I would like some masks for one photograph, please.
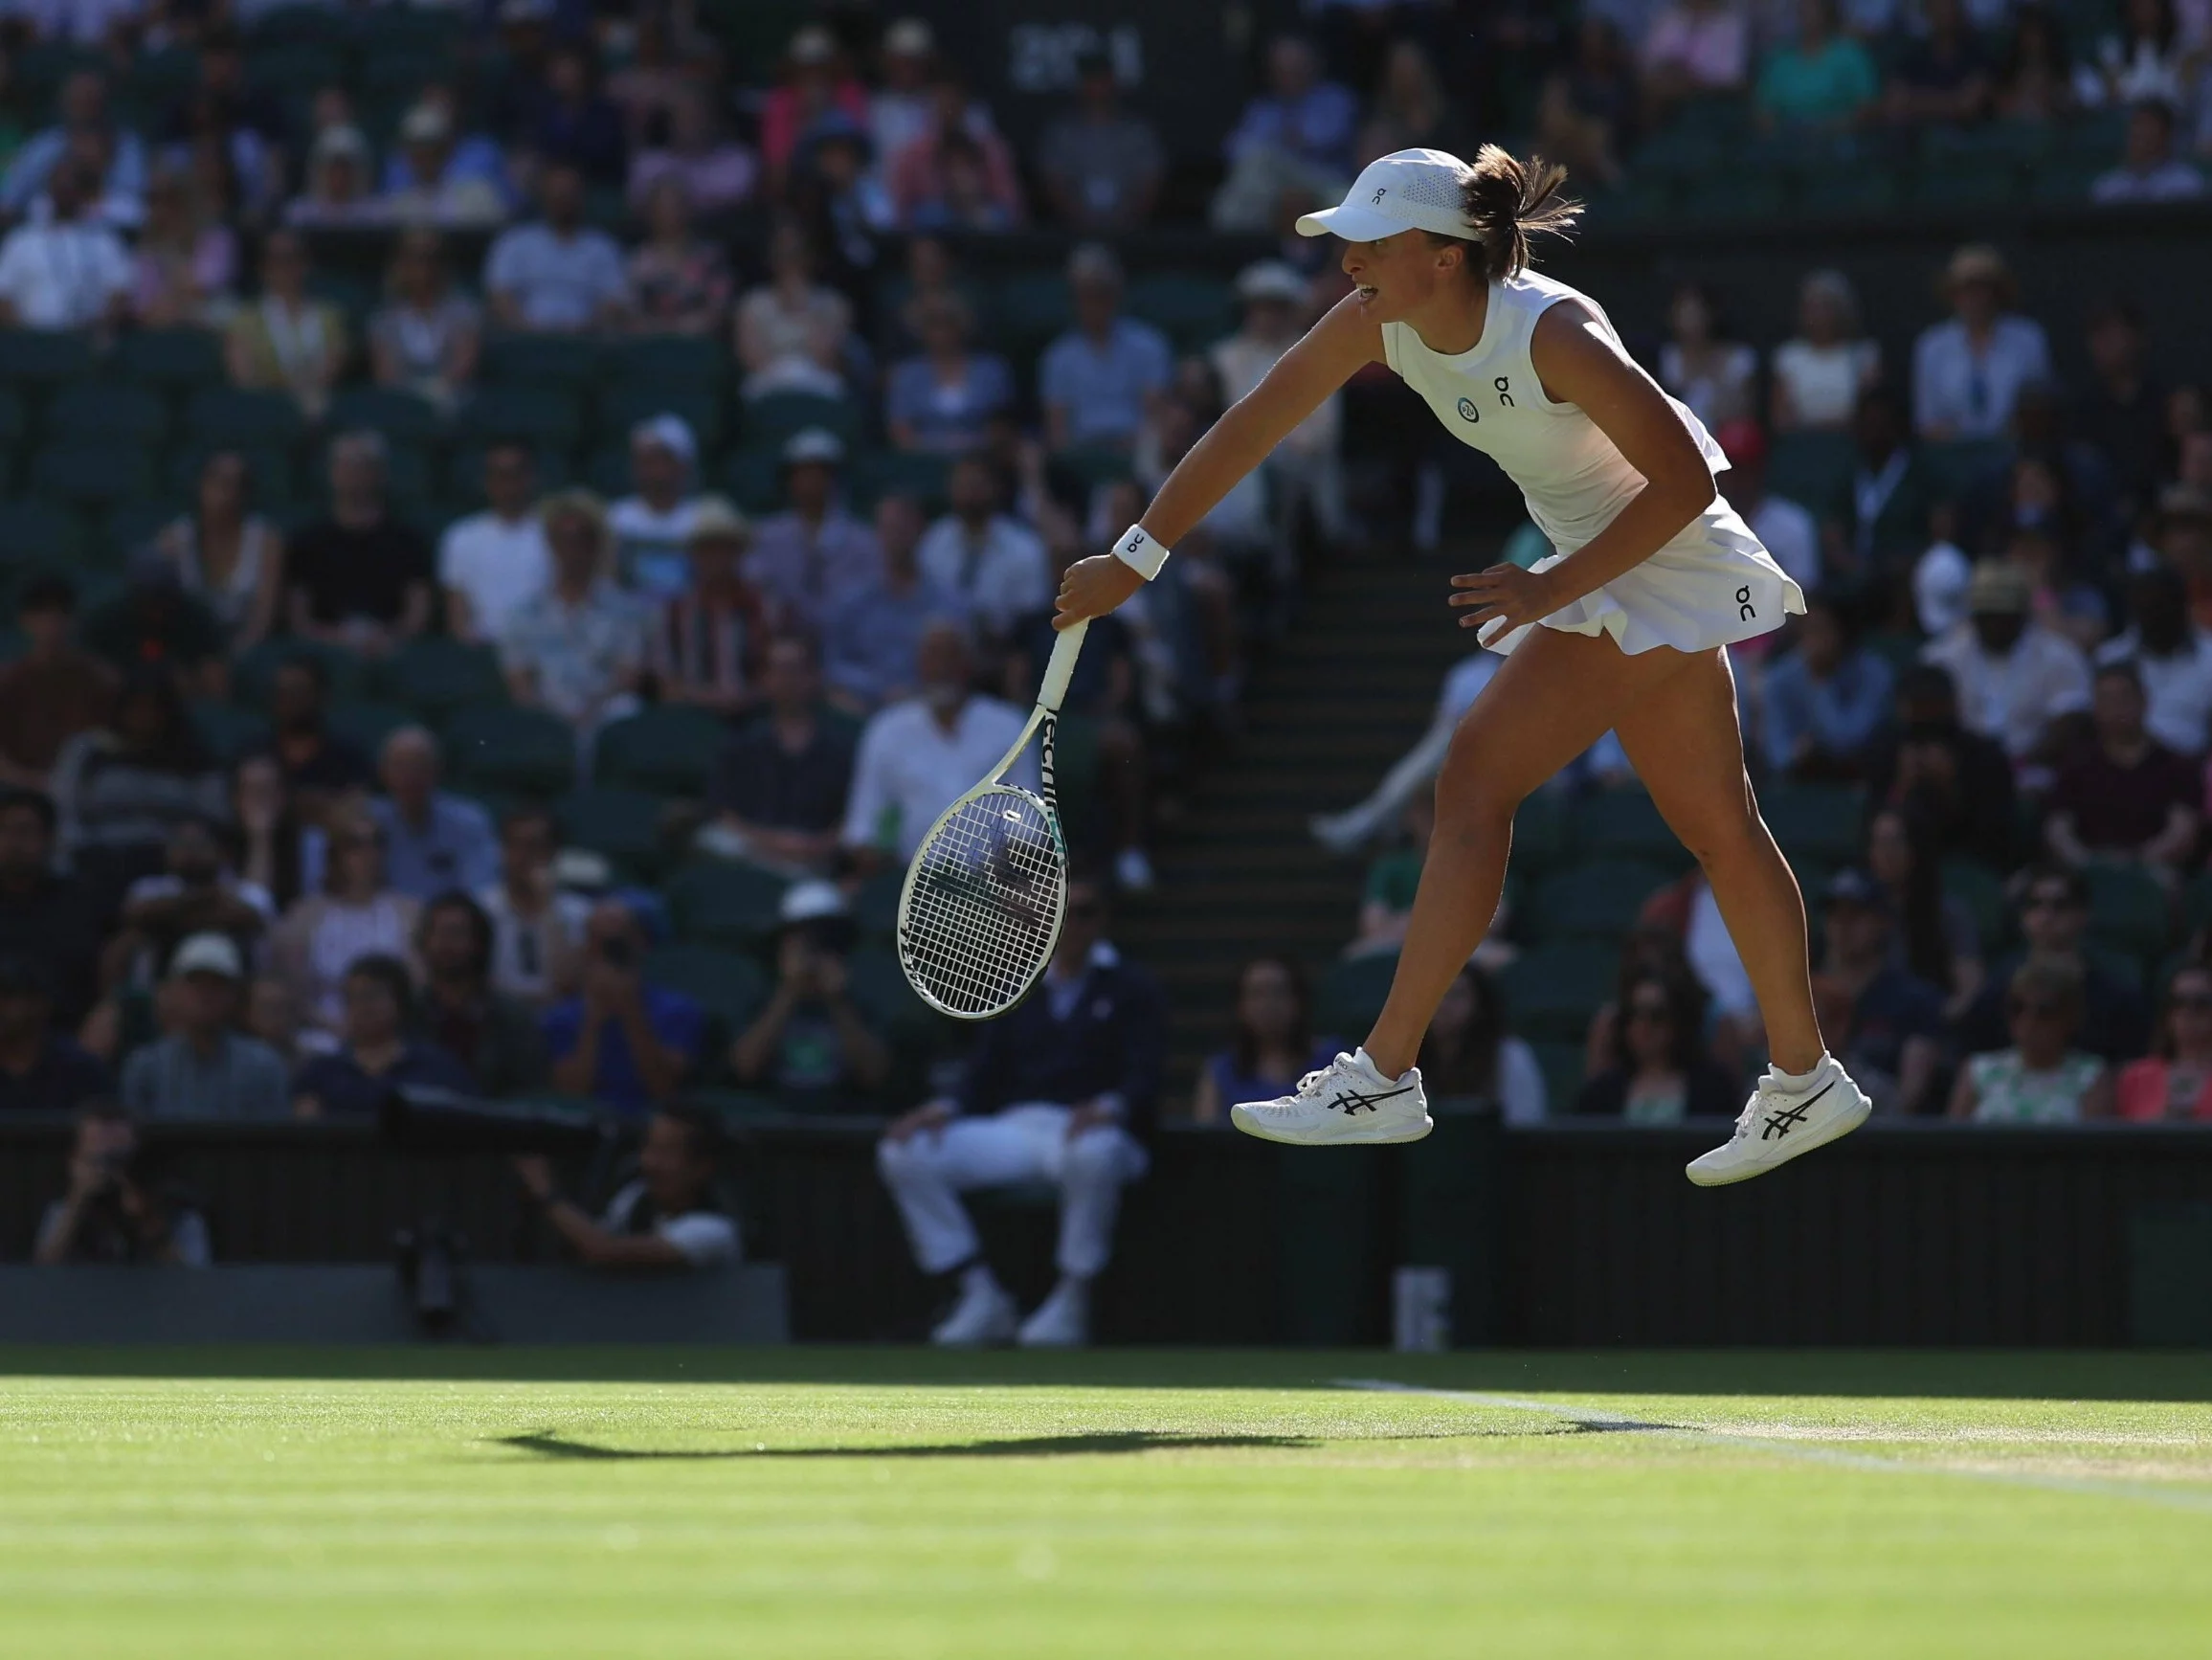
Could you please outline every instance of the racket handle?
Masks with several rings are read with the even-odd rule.
[[[1042,678],[1038,701],[1041,707],[1057,714],[1066,694],[1088,623],[1087,619],[1076,623],[1059,633]]]

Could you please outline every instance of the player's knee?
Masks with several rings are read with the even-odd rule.
[[[1493,819],[1502,824],[1509,821],[1531,787],[1518,776],[1518,771],[1484,737],[1470,736],[1464,725],[1456,735],[1438,776],[1436,805],[1439,818],[1463,821],[1469,818]]]
[[[1088,1182],[1110,1178],[1121,1167],[1120,1132],[1110,1129],[1092,1129],[1075,1137],[1065,1149],[1062,1165],[1062,1182]]]
[[[1739,809],[1730,808],[1700,815],[1696,820],[1678,829],[1678,833],[1686,847],[1704,869],[1727,868],[1756,856],[1765,833],[1756,812],[1747,803]]]
[[[911,1178],[918,1171],[920,1164],[919,1151],[912,1140],[896,1140],[886,1137],[878,1142],[876,1148],[876,1162],[879,1174],[885,1182],[894,1185]]]

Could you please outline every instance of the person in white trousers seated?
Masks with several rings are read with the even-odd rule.
[[[1033,1347],[1081,1346],[1089,1336],[1089,1286],[1108,1261],[1122,1189],[1149,1169],[1145,1141],[1154,1120],[1165,1054],[1166,1020],[1163,993],[1151,975],[1125,960],[1106,939],[1106,889],[1085,872],[1071,876],[1063,930],[1046,977],[1019,1008],[982,1028],[957,1099],[931,1100],[893,1123],[878,1147],[878,1167],[901,1213],[921,1269],[949,1283],[955,1294],[951,1310],[931,1334],[940,1346],[973,1346],[1015,1341]],[[1057,1186],[1061,1197],[1057,1288],[1026,1320],[983,1258],[975,1230],[960,1196],[972,1189],[1042,1184]]]

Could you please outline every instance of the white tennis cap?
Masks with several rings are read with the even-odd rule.
[[[1462,212],[1461,185],[1472,169],[1462,159],[1439,150],[1417,148],[1397,151],[1375,160],[1363,169],[1340,206],[1299,216],[1294,227],[1303,236],[1336,235],[1349,241],[1374,241],[1407,229],[1419,229],[1453,237],[1473,237],[1477,233]]]

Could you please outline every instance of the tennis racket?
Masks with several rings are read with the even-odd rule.
[[[923,839],[905,877],[898,913],[898,953],[908,980],[927,1004],[955,1019],[980,1021],[1009,1012],[1034,988],[1052,957],[1061,928],[1066,901],[1067,851],[1057,809],[1054,777],[1054,742],[1058,718],[1088,622],[1079,622],[1058,634],[1034,709],[1014,745],[986,779],[950,805]],[[1040,796],[1002,781],[1034,735],[1040,735]]]

